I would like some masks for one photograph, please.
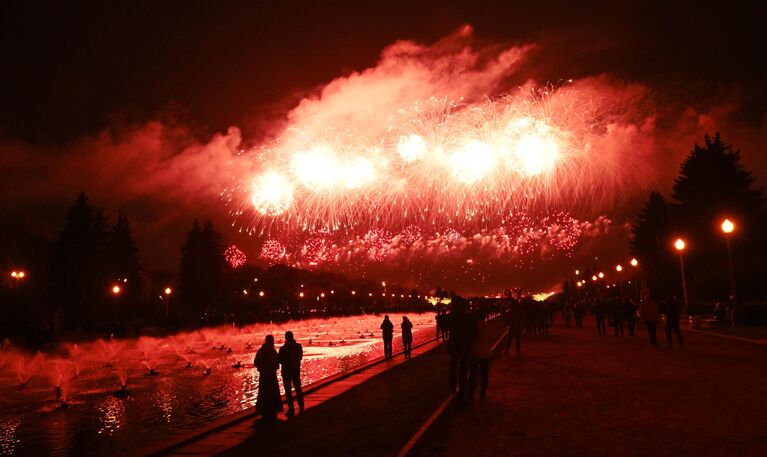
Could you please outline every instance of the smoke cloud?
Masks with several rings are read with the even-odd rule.
[[[570,112],[570,116],[582,115],[592,129],[584,135],[593,160],[611,164],[600,169],[621,199],[604,197],[599,206],[575,215],[579,241],[566,249],[552,248],[552,242],[533,243],[529,258],[513,252],[518,240],[511,242],[495,231],[459,232],[454,240],[428,233],[422,239],[407,245],[396,232],[380,246],[360,238],[352,249],[336,242],[328,268],[337,268],[350,250],[366,258],[362,272],[404,282],[435,285],[474,292],[494,291],[515,281],[539,288],[549,287],[573,264],[592,261],[595,255],[609,263],[627,254],[628,224],[651,189],[667,193],[683,158],[704,133],[721,132],[725,141],[742,149],[744,162],[761,180],[767,176],[767,160],[761,149],[767,140],[767,118],[755,123],[740,122],[737,96],[708,109],[686,104],[660,104],[652,87],[642,83],[621,81],[603,73],[572,81],[554,82],[520,79],[533,66],[551,66],[557,51],[529,44],[477,46],[469,25],[431,45],[402,40],[385,48],[375,66],[338,77],[313,91],[280,118],[269,120],[275,127],[275,142],[284,147],[305,140],[306,132],[321,132],[340,127],[361,137],[376,138],[389,127],[391,118],[414,103],[440,96],[469,105],[537,87],[552,90],[550,109],[573,110],[569,98],[556,93],[577,94],[578,106],[590,107],[590,113]],[[241,233],[230,212],[239,210],[239,201],[228,202],[221,193],[257,167],[247,152],[255,134],[232,127],[200,142],[188,127],[174,122],[152,120],[140,125],[111,125],[99,133],[53,149],[8,138],[0,141],[0,204],[11,214],[49,213],[46,230],[55,234],[63,223],[64,210],[83,189],[96,205],[104,207],[111,214],[124,211],[132,221],[146,269],[176,267],[182,237],[195,217],[212,218],[228,240],[236,244],[252,259],[258,258],[264,238]],[[376,255],[376,249],[384,249],[385,255]]]

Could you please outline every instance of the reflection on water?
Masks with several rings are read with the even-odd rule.
[[[100,413],[100,423],[101,425],[98,431],[99,434],[113,435],[118,430],[119,430],[124,419],[125,411],[123,400],[113,397],[107,397],[99,404],[98,409]]]
[[[50,376],[46,367],[55,366],[45,355],[23,390],[19,390],[16,368],[20,359],[32,360],[33,355],[3,349],[0,355],[0,454],[33,455],[109,455],[117,453],[130,454],[133,449],[254,406],[257,398],[258,375],[252,363],[256,351],[267,334],[274,334],[279,347],[286,331],[292,330],[303,347],[302,382],[307,385],[365,363],[382,355],[380,327],[382,316],[353,316],[326,320],[316,319],[281,324],[262,324],[240,329],[230,327],[210,328],[163,338],[143,337],[139,340],[101,341],[57,348],[57,358],[66,353],[71,364],[58,366],[77,366],[77,370],[66,370],[63,375],[70,388],[70,407],[61,409],[54,388],[59,376]],[[434,315],[430,313],[410,317],[414,324],[414,339],[416,343],[434,336]],[[127,393],[120,392],[122,383],[126,385]],[[395,336],[395,349],[401,344]],[[392,316],[396,325],[399,316]]]
[[[174,392],[174,379],[171,377],[164,377],[159,383],[157,390],[152,396],[154,404],[161,413],[162,418],[167,422],[171,423],[172,414],[174,409],[174,404],[176,400],[176,396]]]
[[[21,422],[21,419],[17,417],[7,417],[3,418],[0,418],[0,454],[5,455],[15,454],[16,448],[20,441],[16,436],[16,432]]]

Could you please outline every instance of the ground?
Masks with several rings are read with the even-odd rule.
[[[521,356],[498,356],[493,361],[488,399],[474,401],[466,408],[451,406],[417,445],[412,454],[424,456],[513,455],[539,456],[562,455],[594,456],[609,455],[696,456],[767,455],[767,431],[763,407],[767,402],[767,346],[700,333],[685,332],[685,347],[667,347],[661,327],[659,347],[651,348],[643,332],[633,337],[597,336],[593,327],[574,329],[554,327],[549,335],[524,338]],[[446,354],[442,347],[373,378],[307,412],[302,418],[269,426],[257,425],[251,438],[229,451],[229,455],[301,455],[324,456],[357,455],[395,455],[447,395]]]

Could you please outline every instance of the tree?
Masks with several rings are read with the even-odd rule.
[[[123,303],[129,304],[135,306],[140,298],[141,292],[140,269],[138,257],[138,250],[133,239],[129,221],[125,215],[118,214],[116,223],[112,228],[109,240],[109,250],[110,270],[114,280],[121,281],[125,280]]]
[[[680,208],[679,215],[683,223],[689,226],[693,224],[708,226],[721,215],[729,215],[742,220],[761,220],[763,207],[762,190],[753,188],[755,177],[740,164],[740,152],[725,144],[717,132],[712,140],[707,134],[704,138],[704,146],[695,145],[689,156],[682,163],[679,176],[673,186],[672,197],[679,202]]]
[[[180,296],[188,311],[194,315],[199,316],[204,312],[216,310],[218,303],[221,298],[221,281],[226,262],[220,234],[215,231],[211,222],[207,221],[202,228],[196,219],[181,249],[182,257],[180,269]]]
[[[671,280],[672,259],[669,242],[672,223],[670,207],[659,192],[652,192],[631,230],[632,234],[631,249],[632,254],[638,258],[652,291],[659,295],[667,295],[674,289]]]
[[[763,295],[767,288],[759,276],[765,267],[767,243],[763,235],[766,229],[762,190],[754,188],[755,177],[740,163],[740,152],[727,145],[718,133],[712,137],[705,135],[703,146],[696,144],[680,168],[680,173],[673,186],[672,197],[677,202],[668,205],[659,193],[652,194],[633,228],[632,251],[640,260],[643,272],[648,277],[653,295],[679,294],[679,268],[672,242],[677,236],[685,239],[687,246],[684,252],[688,289],[692,301],[726,297],[728,293],[726,246],[720,228],[721,221],[726,217],[736,221],[739,230],[732,237],[734,259],[738,273],[739,291],[749,295]]]
[[[107,318],[110,314],[104,311],[107,298],[107,285],[109,278],[109,267],[106,255],[108,238],[106,221],[101,210],[90,206],[83,191],[68,211],[64,228],[56,241],[52,268],[53,278],[53,296],[63,308],[69,324],[81,324],[90,320]]]

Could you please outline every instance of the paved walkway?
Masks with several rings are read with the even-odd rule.
[[[696,332],[685,332],[686,347],[666,347],[663,327],[659,333],[661,345],[651,348],[643,331],[634,337],[597,337],[592,321],[583,330],[554,327],[549,335],[524,338],[521,357],[499,356],[492,362],[490,386],[487,400],[475,400],[467,407],[449,406],[408,455],[433,456],[574,455],[583,456],[647,455],[652,456],[767,456],[767,430],[764,410],[767,400],[767,346]],[[295,419],[266,425],[250,418],[174,451],[174,455],[223,455],[336,456],[392,456],[397,454],[447,397],[447,357],[443,348],[429,351],[425,346],[407,363],[400,357],[331,387],[332,391],[318,391],[307,413]]]
[[[248,441],[262,427],[257,418],[251,412],[240,415],[239,419],[235,418],[227,424],[220,424],[213,430],[193,439],[185,439],[183,444],[149,449],[145,453],[151,455],[187,456],[194,455],[213,455],[218,454]],[[339,396],[356,386],[393,368],[408,361],[398,353],[393,359],[387,361],[381,360],[375,361],[349,374],[343,374],[333,377],[332,382],[320,381],[322,385],[316,388],[309,388],[305,394],[305,414],[309,414],[312,409],[332,398]],[[437,347],[438,343],[433,340],[413,348],[412,360]],[[279,422],[288,422],[282,413]],[[300,420],[298,418],[291,421],[291,424]]]
[[[493,362],[488,399],[474,402],[466,410],[449,408],[420,443],[413,455],[428,456],[569,456],[745,456],[767,456],[767,429],[765,425],[767,396],[767,346],[685,331],[685,347],[666,347],[662,328],[659,348],[650,348],[644,333],[634,337],[598,337],[589,321],[585,329],[554,328],[550,335],[532,337],[523,342],[522,357],[499,357]]]

